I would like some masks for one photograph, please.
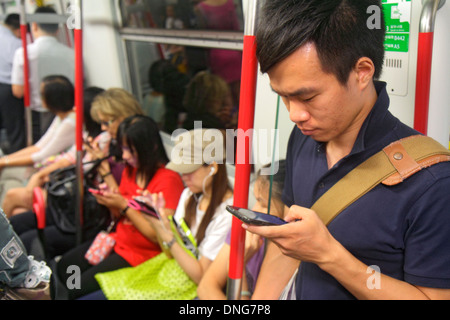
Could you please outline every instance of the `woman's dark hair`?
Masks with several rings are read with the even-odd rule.
[[[46,77],[42,80],[43,86],[44,84],[41,94],[42,99],[45,103],[47,107],[52,113],[61,112],[66,112],[72,110],[74,107],[74,87],[70,80],[64,76],[60,75],[52,75]]]
[[[120,125],[118,131],[117,142],[121,147],[124,141],[131,150],[135,150],[138,163],[137,174],[145,177],[146,187],[156,172],[161,166],[166,164],[169,160],[163,145],[158,126],[154,120],[149,117],[142,115],[135,115],[125,119]],[[131,176],[132,172],[131,168],[127,165],[128,174]]]
[[[367,57],[371,59],[375,67],[374,78],[378,78],[381,74],[384,55],[385,30],[383,12],[379,0],[273,0],[266,1],[260,16],[256,34],[257,50],[257,56],[261,66],[261,71],[265,73],[276,64],[286,58],[300,47],[308,43],[314,43],[324,72],[334,74],[340,83],[345,85],[352,69],[361,57]],[[380,25],[375,27],[369,26],[368,21],[373,14],[368,8],[374,5],[378,7]]]
[[[148,77],[149,83],[153,90],[157,92],[162,93],[166,92],[165,85],[165,75],[171,72],[176,72],[176,67],[171,63],[167,60],[162,59],[158,60],[151,65],[149,70]]]
[[[178,113],[185,111],[183,105],[183,98],[185,93],[186,87],[189,82],[189,77],[178,70],[169,60],[162,59],[153,63],[150,68],[148,74],[150,85],[155,91],[164,94],[164,101],[167,112],[165,117],[164,130],[170,133],[177,129]]]
[[[89,136],[94,138],[98,136],[102,132],[101,125],[97,122],[91,117],[91,109],[92,103],[96,96],[104,91],[104,89],[97,87],[90,87],[85,89],[84,94],[84,124]]]

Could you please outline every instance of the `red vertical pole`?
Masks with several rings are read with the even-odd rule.
[[[25,119],[27,134],[27,145],[30,146],[33,144],[32,135],[32,116],[30,106],[30,85],[29,81],[30,75],[30,70],[28,56],[28,28],[26,18],[25,0],[20,0],[20,26],[22,45],[23,49],[24,69],[24,95]]]
[[[428,130],[428,119],[430,95],[431,77],[433,49],[434,25],[437,11],[445,4],[445,0],[424,0],[420,20],[419,29],[417,69],[416,82],[415,109],[414,128],[418,131],[426,135]]]
[[[415,103],[415,111],[414,128],[418,131],[426,135],[428,128],[428,119],[430,95],[431,75],[433,47],[433,32],[426,33],[419,33],[419,51],[417,65],[416,88]]]
[[[76,141],[77,151],[82,151],[83,139],[82,135],[83,129],[83,120],[84,115],[83,111],[84,107],[83,103],[84,97],[84,83],[83,60],[83,35],[81,29],[74,29],[75,53],[75,97],[76,119]]]
[[[251,135],[246,135],[254,126],[257,74],[258,62],[256,58],[256,42],[254,34],[256,16],[257,0],[250,0],[246,20],[246,28],[243,45],[243,60],[241,82],[241,87],[237,141],[237,158],[235,175],[234,202],[234,206],[247,208],[248,204],[251,166]],[[244,262],[245,238],[245,231],[242,227],[242,222],[233,217],[232,230],[230,248],[229,277],[227,287],[227,296],[229,300],[236,300],[240,299],[241,289],[241,281],[243,276]]]
[[[83,134],[84,112],[84,82],[83,59],[83,41],[82,18],[82,0],[74,0],[72,4],[72,11],[75,15],[74,41],[75,55],[75,98],[76,120],[76,142],[77,158],[76,162],[77,178],[77,201],[78,205],[77,210],[77,220],[78,224],[77,233],[77,242],[80,244],[83,238],[82,232],[83,220],[83,201],[84,197],[83,178],[84,178],[82,160],[83,154],[82,150],[83,146]]]

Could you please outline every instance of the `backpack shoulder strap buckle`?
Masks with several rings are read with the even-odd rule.
[[[450,152],[433,140],[425,136],[413,136],[395,142],[388,146],[383,150],[390,162],[396,170],[396,172],[382,182],[385,185],[390,186],[397,185],[419,171],[441,162],[450,161]],[[425,152],[427,148],[429,151]],[[417,155],[424,155],[421,157]]]

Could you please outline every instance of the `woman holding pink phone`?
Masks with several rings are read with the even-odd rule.
[[[197,296],[196,287],[216,257],[231,227],[232,216],[225,209],[227,205],[231,205],[233,200],[232,188],[229,184],[226,166],[223,159],[218,155],[213,159],[206,160],[203,156],[205,150],[211,143],[204,131],[199,129],[185,132],[178,140],[177,147],[181,150],[193,150],[194,152],[183,154],[179,162],[173,159],[166,167],[180,174],[186,187],[181,195],[179,203],[174,214],[170,213],[167,195],[149,191],[149,203],[156,207],[160,214],[160,218],[147,218],[147,225],[152,228],[161,240],[164,252],[134,268],[125,268],[95,275],[103,290],[83,298],[87,299],[140,300],[170,300],[193,299]],[[195,154],[202,154],[202,161],[194,161]]]
[[[78,265],[81,269],[81,290],[68,290],[68,299],[75,299],[94,291],[100,288],[94,277],[96,273],[110,271],[125,267],[136,266],[157,255],[161,252],[156,233],[147,221],[142,213],[129,205],[129,201],[146,191],[152,193],[162,192],[165,197],[168,212],[174,212],[184,187],[180,176],[175,172],[165,168],[168,161],[156,123],[151,118],[141,115],[137,115],[126,119],[120,124],[118,132],[118,142],[122,149],[122,157],[126,164],[119,188],[102,190],[102,194],[95,195],[99,203],[108,207],[117,221],[115,229],[109,234],[115,241],[113,251],[102,261],[96,265],[91,265],[84,256],[93,242],[88,242],[74,249],[63,256],[57,267],[57,274],[65,285],[68,275],[67,268],[72,265]]]

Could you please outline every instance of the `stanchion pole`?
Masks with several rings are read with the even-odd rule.
[[[256,42],[255,37],[256,21],[258,0],[249,0],[246,15],[246,22],[243,47],[243,58],[239,114],[237,141],[236,168],[235,174],[234,205],[238,207],[248,208],[248,206],[251,166],[250,160],[252,147],[251,143],[252,135],[247,135],[254,126],[257,74],[258,63],[256,57]],[[241,295],[242,280],[244,265],[245,237],[245,231],[242,227],[242,222],[233,216],[232,230],[230,248],[229,276],[227,284],[227,296],[228,300],[239,300]]]
[[[32,115],[30,105],[30,85],[29,80],[30,70],[28,56],[28,28],[26,18],[26,13],[25,0],[20,0],[20,28],[23,51],[24,66],[23,70],[24,74],[24,96],[25,118],[27,145],[29,146],[33,145],[32,130]]]
[[[75,66],[75,97],[76,119],[76,148],[77,152],[76,157],[77,183],[77,203],[78,205],[76,209],[77,227],[77,243],[82,243],[83,235],[82,231],[84,222],[83,217],[84,181],[84,176],[82,160],[83,156],[83,141],[84,103],[84,82],[83,59],[83,41],[82,18],[82,0],[72,0],[72,12],[75,18],[72,22],[74,29]]]

